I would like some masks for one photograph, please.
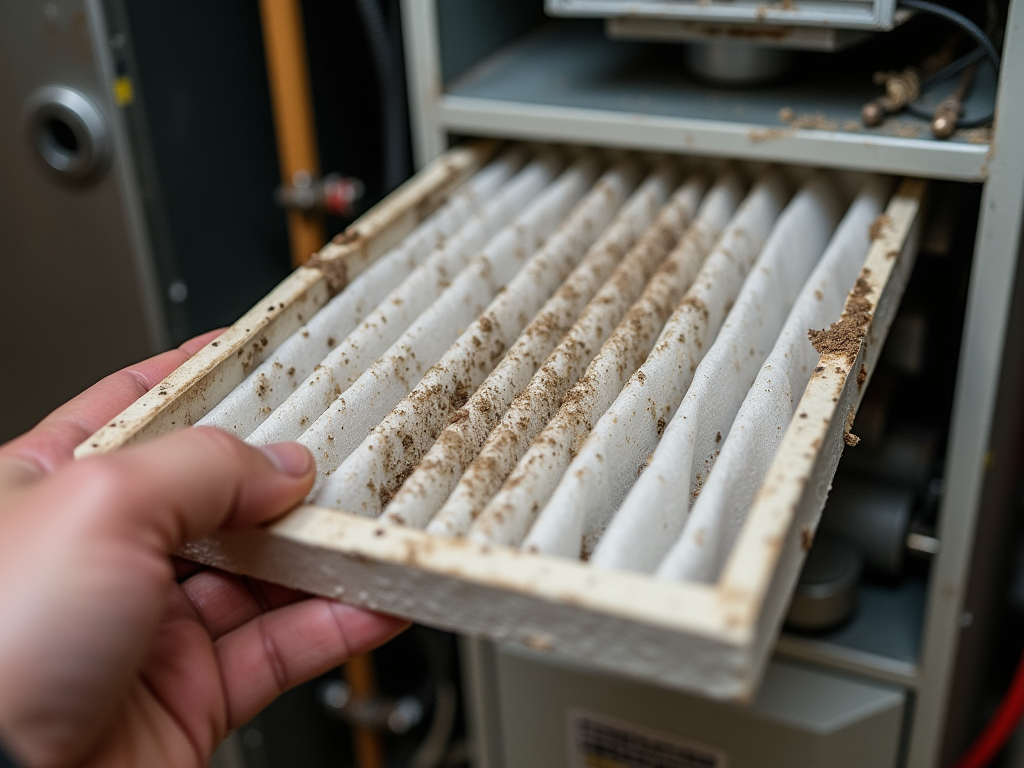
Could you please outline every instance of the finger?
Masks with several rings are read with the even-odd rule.
[[[309,451],[294,442],[252,447],[220,430],[206,427],[187,429],[107,455],[88,458],[67,466],[46,483],[74,490],[77,500],[76,507],[116,540],[125,541],[168,555],[190,540],[222,527],[247,527],[272,519],[297,504],[312,487],[315,466]]]
[[[18,464],[32,476],[51,472],[58,466],[72,459],[74,448],[129,405],[155,386],[196,352],[223,332],[219,329],[194,338],[178,347],[109,375],[50,414],[28,433],[0,447],[0,460]]]
[[[283,587],[210,569],[185,580],[181,585],[197,616],[213,639],[217,639],[263,613],[308,598],[305,593]]]
[[[202,571],[206,570],[207,566],[175,556],[170,557],[174,573],[175,579],[180,582],[189,578]]]
[[[340,603],[324,598],[310,598],[260,616],[220,638],[216,644],[227,705],[229,728],[234,728],[248,720],[283,692],[383,643],[406,628],[407,622]]]

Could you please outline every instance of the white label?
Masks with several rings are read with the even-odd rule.
[[[727,755],[718,749],[582,710],[575,710],[569,713],[570,761],[571,768],[727,768]]]

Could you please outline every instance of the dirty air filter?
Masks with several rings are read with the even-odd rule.
[[[311,449],[319,467],[309,502],[267,529],[219,534],[185,548],[192,559],[459,631],[504,640],[715,696],[740,698],[751,694],[774,640],[844,444],[856,442],[849,428],[913,262],[923,182],[890,179],[562,147],[482,144],[452,150],[355,224],[218,339],[79,448],[80,457],[191,424],[218,426],[254,444],[296,439]]]

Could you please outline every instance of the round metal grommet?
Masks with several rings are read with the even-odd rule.
[[[106,120],[90,99],[78,91],[65,86],[50,85],[38,89],[29,96],[25,109],[28,137],[31,145],[48,170],[69,181],[82,182],[99,178],[109,165],[111,139]]]

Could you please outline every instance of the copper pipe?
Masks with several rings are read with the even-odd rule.
[[[874,82],[879,85],[884,85],[886,89],[886,94],[868,103],[862,108],[861,115],[863,123],[868,126],[875,126],[879,124],[889,115],[899,111],[908,103],[918,98],[921,80],[920,73],[915,67],[908,67],[901,71],[878,72],[874,73]]]
[[[978,64],[973,64],[965,70],[957,87],[952,94],[942,101],[936,108],[933,115],[932,130],[935,137],[944,139],[953,135],[957,128],[957,123],[963,112],[963,104],[973,84]]]
[[[299,0],[260,0],[260,9],[282,183],[285,187],[291,184],[297,173],[306,173],[312,178],[319,177],[319,161],[314,128],[312,101],[300,5]],[[290,209],[287,214],[293,266],[302,264],[325,243],[326,237],[322,215]]]

